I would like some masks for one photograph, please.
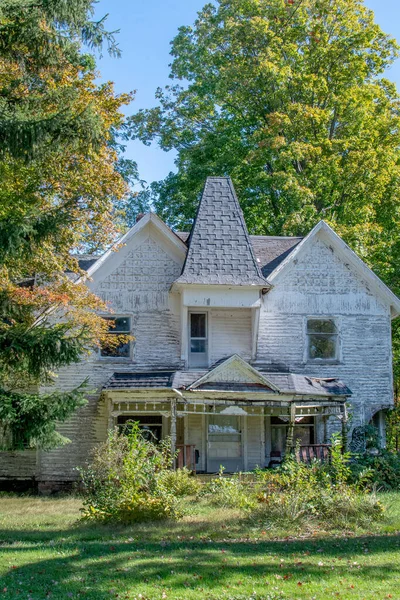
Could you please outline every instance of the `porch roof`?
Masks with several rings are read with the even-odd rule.
[[[191,386],[206,375],[211,374],[213,369],[202,371],[155,371],[114,373],[102,389],[106,391],[119,390],[141,390],[146,389],[169,390],[173,389],[185,391],[194,394],[213,390],[223,392],[265,393],[265,387],[261,385],[247,381],[216,381],[215,383],[210,380],[205,384],[198,387],[194,390],[190,390]],[[284,395],[315,396],[327,398],[334,396],[351,396],[351,391],[343,382],[336,378],[318,378],[292,373],[270,373],[263,371],[259,371],[261,376],[273,384],[277,390],[274,392],[277,396]]]

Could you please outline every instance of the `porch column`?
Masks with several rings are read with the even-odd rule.
[[[342,408],[342,449],[343,453],[347,452],[348,448],[348,431],[347,427],[348,421],[347,408],[345,403]]]
[[[175,398],[171,400],[171,427],[170,431],[171,441],[171,452],[172,456],[175,456],[176,448],[176,441],[177,437],[176,432],[176,421],[177,417],[176,402]],[[176,460],[174,457],[173,462],[173,469],[176,469]]]
[[[294,437],[295,418],[296,414],[296,406],[293,402],[290,407],[290,414],[288,430],[286,443],[285,456],[287,456],[292,452],[294,445],[293,443]]]

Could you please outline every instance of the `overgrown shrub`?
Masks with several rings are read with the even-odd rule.
[[[249,481],[243,481],[240,474],[236,474],[230,477],[223,477],[223,468],[219,473],[218,477],[212,479],[204,485],[201,496],[206,497],[212,505],[229,508],[235,508],[247,510],[254,509],[257,503],[255,492]]]
[[[185,467],[174,471],[172,470],[164,470],[159,473],[158,479],[160,486],[177,497],[190,496],[194,496],[198,494],[201,488],[201,483],[193,475],[191,471]]]
[[[329,463],[314,462],[310,464],[301,463],[296,460],[295,455],[289,456],[281,467],[273,471],[257,471],[256,476],[261,486],[258,495],[259,503],[253,514],[256,519],[262,522],[264,526],[274,527],[279,526],[285,527],[289,524],[304,526],[322,526],[327,529],[350,528],[357,526],[367,527],[383,516],[383,506],[374,495],[361,490],[359,485],[351,482],[350,454],[342,452],[342,441],[339,435],[332,436],[331,459]]]
[[[353,482],[368,489],[376,488],[384,490],[400,490],[400,452],[392,452],[385,450],[380,450],[379,455],[373,455],[367,452],[361,455],[356,456],[351,465],[351,473]]]
[[[84,501],[83,518],[120,521],[125,523],[169,518],[176,519],[182,515],[179,499],[166,484],[167,474],[169,474],[173,459],[169,440],[156,444],[144,439],[136,422],[122,435],[117,429],[110,432],[108,440],[94,450],[91,461],[87,468],[80,471],[84,489]]]

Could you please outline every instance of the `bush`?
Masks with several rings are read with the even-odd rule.
[[[332,439],[331,458],[330,464],[315,461],[311,464],[299,463],[293,455],[288,457],[282,466],[272,472],[257,471],[256,476],[261,488],[258,492],[259,505],[252,515],[266,526],[287,527],[288,524],[303,526],[309,524],[313,527],[321,526],[327,529],[352,528],[357,526],[368,527],[383,516],[383,506],[374,495],[361,490],[359,485],[349,483],[351,478],[350,453],[342,453],[342,442],[340,436],[335,435]]]
[[[361,455],[356,456],[354,461],[351,465],[351,473],[353,482],[364,488],[371,489],[375,487],[385,490],[400,490],[400,453],[381,450],[378,455],[372,455],[367,452]]]
[[[214,478],[204,485],[201,495],[209,500],[212,505],[228,508],[235,508],[247,510],[254,509],[257,503],[255,492],[252,488],[250,482],[244,482],[239,474],[228,477],[223,477],[223,469],[221,468],[218,477]]]
[[[80,471],[84,489],[84,498],[83,518],[90,519],[122,521],[126,523],[170,518],[177,519],[183,514],[177,497],[165,483],[171,468],[173,459],[169,440],[156,444],[144,439],[136,422],[125,435],[119,433],[118,428],[109,433],[108,441],[94,449],[91,462],[87,468]]]
[[[168,492],[172,493],[175,497],[192,496],[197,495],[201,488],[201,484],[193,475],[191,471],[185,467],[176,471],[168,470],[164,470],[160,472],[158,480],[160,485]]]

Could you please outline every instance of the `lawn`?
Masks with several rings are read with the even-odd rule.
[[[115,598],[150,600],[167,599],[286,600],[307,599],[400,599],[400,494],[385,494],[382,499],[387,508],[386,520],[370,532],[339,532],[329,534],[311,529],[305,534],[290,535],[287,531],[273,532],[246,521],[242,514],[234,510],[212,508],[204,503],[189,502],[189,514],[180,522],[124,527],[91,525],[79,521],[80,500],[73,498],[45,498],[0,496],[0,600],[28,599],[33,600],[82,598],[96,600]]]

